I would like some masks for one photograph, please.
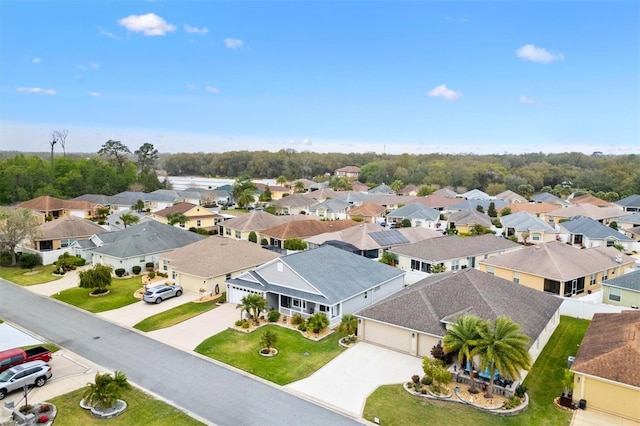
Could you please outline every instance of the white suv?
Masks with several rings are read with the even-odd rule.
[[[6,370],[0,374],[0,400],[4,399],[7,394],[15,390],[21,389],[25,386],[30,386],[34,385],[39,387],[43,386],[52,375],[52,370],[50,366],[43,361],[32,361],[15,366]]]

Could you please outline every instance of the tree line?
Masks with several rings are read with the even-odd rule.
[[[121,141],[108,140],[96,154],[69,154],[49,157],[49,153],[29,154],[14,152],[0,153],[0,204],[10,204],[43,195],[71,198],[87,193],[96,193],[110,195],[127,190],[151,191],[164,187],[158,180],[154,170],[163,168],[169,176],[249,177],[277,179],[293,182],[302,178],[323,181],[337,169],[346,166],[357,166],[361,168],[359,181],[372,186],[384,183],[396,188],[409,184],[433,188],[446,187],[466,190],[476,188],[493,195],[509,189],[526,197],[543,190],[565,195],[577,189],[591,192],[601,197],[613,200],[633,194],[640,194],[640,156],[633,154],[621,156],[589,155],[574,152],[550,154],[538,153],[492,155],[464,154],[406,154],[398,155],[367,153],[328,153],[298,152],[288,148],[276,152],[262,151],[233,151],[221,153],[193,153],[161,154],[148,142],[133,152]],[[335,187],[349,189],[343,182],[335,182]]]

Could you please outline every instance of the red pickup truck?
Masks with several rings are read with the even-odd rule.
[[[40,346],[25,350],[20,348],[16,348],[3,351],[0,351],[0,372],[17,365],[27,362],[40,360],[48,363],[51,359],[51,351],[45,347]]]

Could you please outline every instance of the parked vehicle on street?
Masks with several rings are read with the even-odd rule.
[[[9,368],[0,374],[0,401],[10,392],[23,389],[26,386],[35,386],[39,387],[43,386],[52,375],[52,371],[51,366],[43,361],[32,361]]]
[[[22,364],[26,362],[37,361],[49,362],[51,359],[51,351],[43,346],[39,346],[30,349],[24,350],[21,348],[16,348],[0,351],[0,372],[4,371],[14,366]]]
[[[158,304],[167,299],[173,297],[178,297],[182,295],[183,291],[182,287],[179,285],[157,285],[146,290],[143,295],[143,299],[145,302]]]

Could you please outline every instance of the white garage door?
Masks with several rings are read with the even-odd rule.
[[[237,304],[241,303],[241,299],[246,296],[252,294],[258,294],[264,297],[264,293],[253,290],[245,289],[244,288],[231,285],[228,285],[227,292],[228,302]]]

